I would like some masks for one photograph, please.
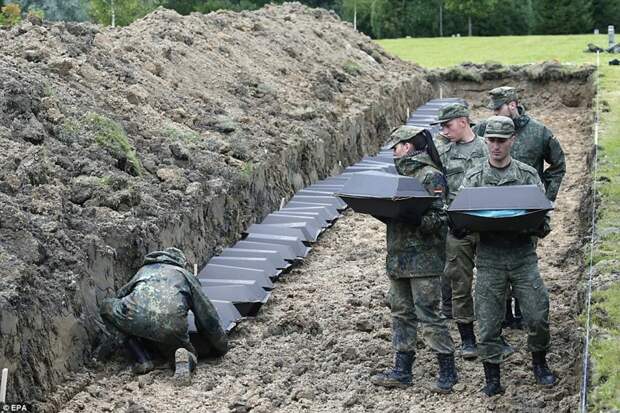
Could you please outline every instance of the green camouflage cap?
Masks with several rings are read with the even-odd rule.
[[[515,134],[515,129],[513,121],[509,118],[504,116],[492,116],[486,120],[486,129],[484,135],[485,138],[491,137],[507,139],[511,138]]]
[[[438,113],[438,117],[437,121],[431,122],[431,125],[439,124],[444,123],[456,118],[465,117],[469,118],[470,114],[469,109],[465,105],[458,103],[452,103],[441,108]]]
[[[168,247],[170,248],[166,248],[163,252],[168,256],[178,262],[180,266],[185,267],[187,262],[186,259],[185,254],[180,249],[172,247]]]
[[[386,145],[390,150],[399,143],[406,141],[411,139],[424,130],[424,128],[413,126],[403,125],[393,130],[390,136],[390,138]]]
[[[498,87],[493,89],[489,92],[490,98],[489,108],[493,110],[500,108],[503,104],[508,103],[514,101],[518,101],[518,95],[514,87],[502,86],[504,87]]]

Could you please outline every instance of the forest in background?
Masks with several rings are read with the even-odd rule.
[[[618,26],[620,22],[620,0],[400,0],[297,0],[305,5],[334,10],[342,19],[356,23],[357,29],[374,38],[429,37],[460,35],[488,36],[509,35],[591,33],[595,28],[606,33],[608,25]],[[258,9],[269,3],[281,3],[285,0],[0,0],[2,11],[0,15],[0,25],[11,25],[31,12],[48,20],[83,21],[92,21],[106,25],[125,26],[160,6],[175,10],[181,14],[196,12],[206,13],[222,9],[238,11]]]

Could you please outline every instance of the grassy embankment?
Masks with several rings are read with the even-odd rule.
[[[593,327],[597,333],[592,337],[591,356],[594,368],[589,399],[590,411],[605,411],[620,409],[620,322],[620,286],[617,275],[620,271],[620,90],[620,67],[607,65],[614,55],[603,53],[601,57],[600,84],[601,118],[599,141],[597,189],[601,199],[597,217],[597,230],[600,235],[594,251],[593,262],[600,278],[611,278],[610,274],[616,273],[616,283],[607,289],[594,292],[592,301]],[[387,51],[428,68],[449,66],[468,61],[478,63],[492,61],[507,64],[520,64],[554,60],[564,63],[595,63],[597,55],[583,52],[589,42],[603,47],[607,46],[607,35],[571,35],[567,36],[525,36],[395,39],[378,41]],[[589,249],[585,252],[589,260]]]

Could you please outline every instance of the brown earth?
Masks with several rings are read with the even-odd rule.
[[[151,411],[214,412],[378,411],[393,412],[485,412],[571,412],[577,410],[581,343],[581,334],[577,318],[581,307],[578,287],[583,274],[583,233],[588,220],[589,157],[592,149],[590,104],[592,96],[588,82],[558,83],[513,79],[532,115],[549,126],[560,140],[567,155],[567,171],[553,217],[554,232],[539,243],[540,268],[551,296],[552,349],[548,359],[561,381],[555,387],[546,389],[535,385],[530,369],[530,356],[526,348],[526,332],[507,330],[506,335],[517,351],[502,367],[503,383],[507,388],[506,395],[490,399],[480,394],[484,378],[481,363],[456,359],[461,383],[452,395],[435,395],[426,388],[435,380],[437,368],[434,356],[420,342],[414,373],[414,384],[410,389],[390,391],[374,387],[368,380],[373,372],[391,366],[392,356],[389,311],[384,304],[388,282],[384,272],[385,244],[385,226],[372,218],[349,211],[320,240],[304,263],[279,281],[270,300],[255,319],[245,321],[231,334],[232,348],[225,358],[201,361],[192,385],[187,390],[174,387],[170,370],[162,368],[139,378],[131,375],[125,360],[107,364],[100,369],[81,374],[50,398],[48,406],[64,406],[63,412],[86,411],[147,412]],[[487,116],[485,90],[511,82],[444,82],[444,96],[463,96],[470,101],[478,119]],[[580,95],[584,98],[566,107],[560,97],[565,94]],[[459,342],[457,330],[452,323],[451,330],[455,342]]]
[[[382,135],[404,120],[408,106],[419,105],[431,96],[432,89],[421,68],[397,60],[331,13],[293,3],[249,13],[223,12],[185,16],[161,9],[127,27],[118,29],[73,23],[24,24],[0,33],[0,269],[0,367],[9,367],[8,400],[45,400],[45,393],[90,359],[90,352],[97,339],[97,305],[132,276],[147,251],[173,244],[185,250],[190,260],[202,266],[218,249],[238,239],[242,230],[274,209],[281,200],[311,182],[334,173],[379,147]]]

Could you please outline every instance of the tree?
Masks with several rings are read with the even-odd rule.
[[[534,24],[531,6],[531,1],[527,2],[520,0],[504,0],[497,3],[495,7],[490,10],[488,15],[483,19],[479,20],[477,25],[478,33],[486,35],[511,35],[528,34],[533,28]]]
[[[554,0],[539,0],[536,4],[536,10],[538,14],[538,18],[536,32],[542,34],[559,34],[586,33],[591,31],[593,27],[593,9],[591,0],[565,0],[561,2]]]
[[[599,29],[601,33],[606,33],[608,25],[615,25],[617,31],[620,24],[620,0],[593,0],[592,3],[593,27]]]
[[[83,21],[88,20],[88,0],[21,0],[19,1],[24,11],[29,11],[38,9],[43,11],[46,20],[61,21]]]
[[[468,35],[472,37],[472,18],[479,18],[489,14],[491,10],[495,7],[497,0],[445,0],[445,7],[450,11],[458,13],[461,13],[467,17],[468,23]]]
[[[90,14],[95,21],[102,24],[116,26],[126,26],[135,20],[144,16],[162,4],[162,0],[90,0]]]

